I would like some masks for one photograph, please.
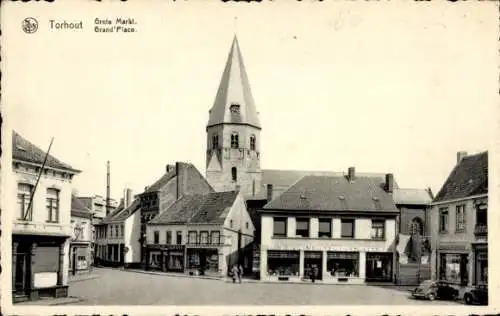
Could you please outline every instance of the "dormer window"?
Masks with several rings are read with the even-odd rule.
[[[230,106],[230,110],[231,114],[239,114],[240,112],[240,105],[238,104],[233,104]]]
[[[235,149],[239,148],[239,137],[237,133],[233,133],[231,136],[231,148]]]
[[[250,148],[251,150],[255,150],[256,146],[256,139],[255,135],[251,135],[250,138]]]

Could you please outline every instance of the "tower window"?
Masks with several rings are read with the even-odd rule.
[[[239,149],[239,138],[237,133],[233,133],[231,136],[231,148],[237,149],[238,147]]]
[[[232,175],[232,181],[236,182],[237,180],[237,169],[236,167],[232,167],[231,171]]]
[[[219,141],[218,135],[213,135],[212,140],[212,149],[216,149],[220,146],[219,145],[218,139]]]
[[[238,104],[232,104],[230,107],[230,112],[233,114],[239,114],[240,112],[240,105]]]
[[[250,148],[251,150],[255,150],[256,146],[256,139],[255,135],[251,135],[250,138]]]

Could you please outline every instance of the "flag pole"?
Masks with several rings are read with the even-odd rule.
[[[40,179],[47,160],[49,153],[53,143],[54,138],[52,136],[51,141],[49,147],[45,155],[42,165],[38,174],[36,182],[34,187],[31,193],[30,199],[27,210],[23,219],[27,221],[28,215],[28,214],[32,215],[32,206],[34,195],[38,185]]]

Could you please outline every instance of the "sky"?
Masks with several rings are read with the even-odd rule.
[[[426,5],[417,3],[321,2],[272,2],[256,5],[191,2],[150,1],[148,7],[133,3],[98,3],[83,1],[77,11],[68,3],[34,4],[22,7],[16,2],[6,4],[2,11],[2,47],[5,51],[2,91],[9,126],[44,150],[54,136],[52,155],[82,171],[74,180],[74,186],[80,195],[106,194],[106,161],[111,161],[111,190],[113,198],[121,199],[123,189],[128,186],[138,193],[163,175],[166,165],[179,161],[192,162],[204,175],[206,142],[205,128],[233,36],[237,35],[262,126],[261,139],[261,167],[265,169],[288,169],[345,171],[352,165],[360,172],[392,173],[401,188],[431,188],[436,194],[455,164],[457,151],[479,152],[490,148],[493,140],[498,87],[497,17],[494,3],[476,2],[474,8],[464,3]],[[130,34],[98,34],[93,31],[95,17],[114,19],[119,16],[135,18],[138,32]],[[49,30],[49,19],[83,21],[84,31]],[[25,16],[33,16],[40,22],[39,29],[35,34],[23,34],[20,25]]]

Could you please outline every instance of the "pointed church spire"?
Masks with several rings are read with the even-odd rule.
[[[207,127],[227,123],[235,123],[253,126],[260,129],[261,127],[251,91],[249,82],[243,61],[236,35],[235,34],[222,76],[214,103],[210,111],[209,119]]]

